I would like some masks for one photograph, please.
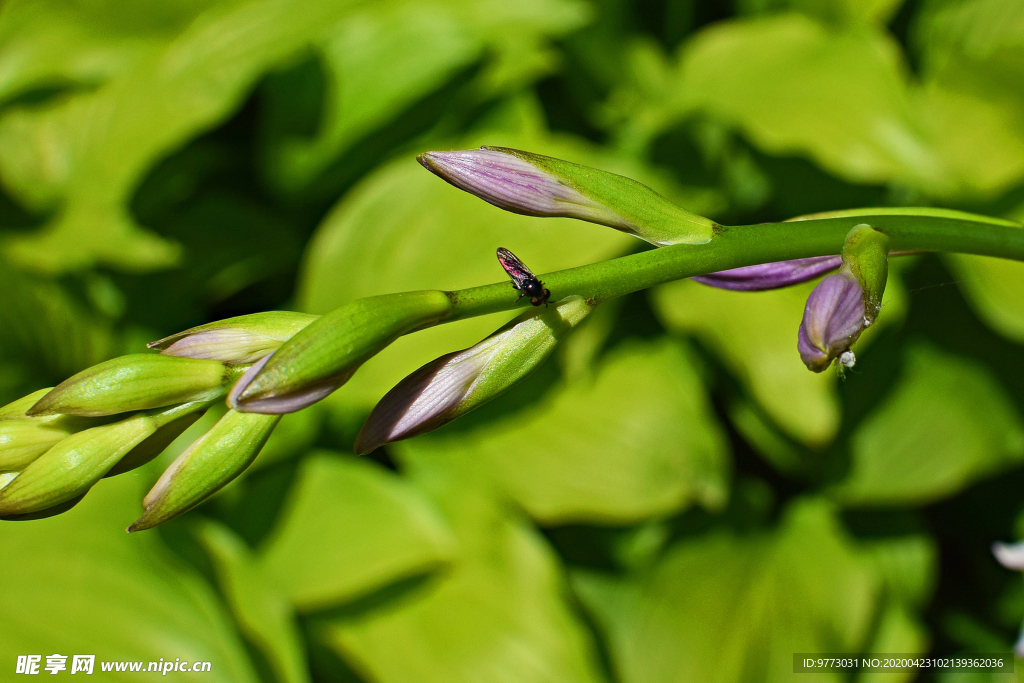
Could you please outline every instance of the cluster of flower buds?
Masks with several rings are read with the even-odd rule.
[[[0,408],[0,519],[24,519],[56,514],[74,506],[100,478],[125,472],[150,462],[218,400],[226,397],[229,411],[165,470],[143,501],[144,512],[128,531],[152,528],[197,505],[240,474],[258,454],[282,414],[304,409],[342,386],[362,364],[404,334],[440,323],[456,312],[457,293],[427,290],[364,298],[322,316],[275,312],[237,317],[194,328],[149,344],[154,353],[126,355],[94,366],[57,385]],[[682,209],[645,186],[621,176],[517,150],[487,147],[479,150],[425,153],[419,161],[445,180],[507,210],[534,216],[567,216],[611,226],[658,245],[707,243],[718,226]],[[564,295],[547,306],[547,289],[534,307],[474,346],[433,360],[401,381],[374,408],[357,436],[355,450],[361,453],[438,428],[498,396],[528,375],[549,356],[559,341],[591,313],[598,300]],[[841,254],[744,267],[694,278],[708,285],[742,291],[770,289],[806,281],[829,272],[809,297],[799,333],[799,354],[810,369],[821,372],[837,358],[845,365],[854,363],[850,347],[878,314],[887,274],[888,238],[866,224],[850,231]]]
[[[89,368],[51,389],[43,389],[0,409],[0,519],[32,519],[60,513],[74,506],[100,479],[132,470],[153,460],[227,392],[252,362],[266,356],[317,317],[293,313],[268,313],[235,318],[196,328],[149,345],[161,352],[125,355]],[[275,416],[241,415],[230,411],[213,429],[190,447],[164,474],[144,502],[145,513],[129,530],[145,529],[172,518],[205,499],[242,471],[255,457],[279,418]]]

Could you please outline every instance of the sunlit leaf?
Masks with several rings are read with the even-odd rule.
[[[751,680],[792,681],[794,652],[856,652],[868,636],[878,587],[871,571],[824,504],[819,501],[804,501],[789,510],[777,531],[743,536],[723,532],[682,540],[651,568],[621,579],[584,571],[575,575],[574,586],[606,637],[620,680],[625,683],[704,681],[720,683]],[[818,680],[844,680],[843,675],[825,676]]]
[[[428,501],[400,479],[365,461],[333,456],[326,453],[306,459],[291,494],[291,498],[271,535],[258,553],[259,568],[275,580],[293,603],[301,609],[313,609],[333,606],[382,587],[390,582],[437,569],[451,558],[452,540],[446,525]]]
[[[916,347],[908,356],[903,375],[892,391],[857,429],[850,440],[851,460],[850,471],[836,489],[835,495],[849,504],[860,505],[903,503],[926,503],[951,495],[977,480],[1021,463],[1024,459],[1024,423],[1003,389],[989,372],[974,362],[926,347]]]
[[[479,471],[535,518],[546,523],[577,521],[625,522],[677,510],[695,502],[715,509],[725,502],[729,464],[724,436],[718,428],[691,360],[672,342],[652,344],[631,344],[614,351],[598,368],[592,381],[580,381],[557,391],[528,411],[520,411],[499,422],[487,422],[470,432],[442,432],[397,444],[396,453],[419,466]]]
[[[173,557],[154,533],[126,535],[123,528],[138,514],[138,502],[144,491],[138,476],[129,474],[100,484],[81,504],[68,513],[40,521],[17,523],[5,522],[0,528],[0,561],[4,567],[4,580],[0,585],[0,635],[4,656],[12,665],[16,654],[96,654],[95,672],[105,680],[135,681],[139,674],[99,673],[100,660],[155,662],[162,659],[212,662],[211,670],[202,676],[208,680],[241,683],[258,681],[231,622],[216,595],[198,575]]]
[[[797,331],[808,295],[814,286],[810,284],[763,292],[734,292],[712,288],[686,280],[661,287],[654,291],[652,299],[659,317],[670,330],[693,334],[706,346],[720,356],[747,386],[754,397],[788,434],[806,443],[819,446],[832,439],[838,427],[839,409],[835,392],[835,378],[833,373],[811,373],[803,364],[796,349]]]
[[[213,561],[221,588],[227,599],[243,633],[249,641],[255,644],[270,664],[279,683],[306,683],[309,679],[303,648],[292,607],[284,596],[260,570],[251,553],[242,540],[228,529],[209,521],[198,528],[199,539]]]
[[[955,275],[961,290],[978,315],[991,327],[1004,336],[1019,343],[1024,343],[1024,263],[1016,261],[977,256],[959,255],[948,255],[945,260]]]
[[[390,122],[405,109],[496,47],[500,61],[504,52],[537,50],[534,44],[579,26],[586,15],[586,6],[574,0],[527,0],[512,4],[494,0],[451,0],[444,2],[407,2],[379,3],[344,20],[319,49],[328,80],[321,126],[313,138],[297,137],[281,141],[273,149],[266,168],[277,184],[287,190],[299,189],[310,182],[361,137]],[[496,74],[485,70],[484,78],[491,90],[497,85],[494,80],[517,81],[515,73]],[[523,69],[524,55],[516,54],[519,69]]]
[[[840,176],[855,182],[879,182],[900,179],[930,188],[943,185],[942,170],[914,116],[906,90],[904,70],[897,46],[882,34],[867,30],[834,30],[801,15],[793,14],[718,24],[696,37],[682,53],[677,86],[686,106],[708,111],[739,126],[757,145],[774,154],[805,154]]]
[[[562,598],[565,588],[558,563],[533,529],[506,507],[495,502],[473,480],[460,478],[427,484],[455,531],[459,547],[457,558],[449,574],[438,578],[419,592],[375,612],[332,620],[322,625],[321,638],[369,678],[380,683],[478,683],[485,681],[496,683],[597,683],[596,656],[585,630]]]
[[[0,178],[15,195],[37,209],[55,208],[55,216],[39,234],[16,239],[6,246],[10,257],[39,270],[64,271],[100,263],[128,270],[147,270],[172,265],[179,255],[176,246],[136,226],[126,205],[141,176],[155,161],[197,133],[217,123],[235,109],[264,70],[307,44],[358,4],[356,0],[334,0],[316,3],[299,12],[285,0],[254,0],[204,12],[180,34],[97,89],[39,107],[12,108],[0,122]]]

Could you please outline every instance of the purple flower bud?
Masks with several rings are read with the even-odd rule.
[[[519,157],[502,151],[483,148],[476,150],[467,150],[423,153],[417,158],[423,166],[449,183],[502,209],[519,214],[544,217],[565,216],[605,224],[620,224],[625,222],[623,218],[584,195],[549,172]]]
[[[600,224],[620,230],[657,245],[686,244],[703,244],[710,241],[716,224],[709,219],[692,213],[674,204],[647,186],[626,177],[554,158],[508,148],[484,147],[477,150],[422,153],[418,158],[422,165],[449,183],[502,209],[523,215],[547,217],[567,217]]]
[[[759,291],[775,289],[801,283],[815,278],[841,266],[842,260],[841,255],[813,257],[761,264],[731,269],[692,277],[691,279],[706,285],[718,288],[737,291]]]
[[[859,337],[867,325],[864,292],[856,277],[845,268],[824,278],[812,292],[808,298],[798,335],[798,347],[802,360],[808,368],[816,372],[824,371],[837,356],[845,367],[851,367],[856,360],[849,348]]]
[[[316,403],[323,399],[344,384],[351,375],[350,373],[333,380],[314,385],[307,389],[281,397],[271,397],[258,399],[247,404],[244,409],[248,412],[266,414],[282,414],[296,412]],[[229,407],[238,410],[238,398],[247,388],[271,358],[273,352],[260,360],[247,369],[230,391],[226,401]]]

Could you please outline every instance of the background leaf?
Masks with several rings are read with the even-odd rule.
[[[313,609],[333,606],[383,587],[390,582],[437,569],[451,558],[452,539],[445,523],[422,497],[397,479],[362,461],[321,454],[305,461],[290,503],[258,556],[259,569],[274,579],[288,597],[301,609]],[[320,538],[337,539],[325,544]]]
[[[1019,416],[991,375],[973,364],[927,348],[912,349],[904,375],[889,397],[858,429],[851,438],[851,470],[836,492],[841,499],[854,505],[906,501],[925,501],[948,495],[976,479],[1009,467],[1024,459],[1024,427]]]
[[[724,457],[724,436],[718,428],[691,360],[675,343],[667,342],[656,345],[635,343],[618,348],[604,359],[593,379],[564,387],[532,408],[514,413],[500,423],[487,422],[471,432],[449,431],[404,442],[396,450],[400,457],[418,467],[480,471],[534,518],[547,524],[586,520],[618,524],[678,510],[694,502],[710,508],[722,508],[727,492],[728,466]]]

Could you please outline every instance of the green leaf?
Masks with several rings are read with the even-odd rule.
[[[0,260],[0,289],[3,293],[3,304],[0,308],[0,358],[14,365],[19,373],[35,375],[23,378],[36,384],[25,389],[33,389],[47,379],[58,382],[89,366],[109,358],[117,353],[120,341],[113,332],[111,323],[87,307],[66,288],[55,282],[20,273]]]
[[[321,638],[368,678],[380,683],[479,683],[484,680],[493,683],[599,683],[595,655],[587,634],[563,599],[565,589],[557,560],[529,524],[517,517],[507,506],[497,503],[477,481],[464,477],[426,483],[454,529],[460,549],[450,572],[421,591],[383,609],[345,619],[335,619],[322,625]]]
[[[957,283],[969,303],[982,320],[1001,335],[1019,343],[1024,343],[1024,263],[1009,260],[978,256],[951,254],[945,256],[945,261],[955,275]]]
[[[496,423],[488,422],[470,432],[442,432],[399,443],[394,450],[412,465],[480,472],[533,517],[546,524],[585,521],[624,523],[678,510],[696,502],[712,509],[724,505],[730,466],[725,438],[718,427],[693,363],[674,342],[633,343],[617,349],[598,367],[594,379],[566,385],[525,413],[520,411]]]
[[[913,38],[921,58],[921,68],[928,80],[945,84],[956,89],[981,94],[998,102],[1022,102],[1020,89],[1024,84],[1024,23],[1024,5],[1016,0],[935,0],[925,4],[914,19]]]
[[[796,346],[798,329],[807,297],[813,288],[813,283],[762,292],[733,292],[705,286],[686,280],[665,285],[654,290],[652,299],[656,312],[666,327],[675,332],[692,334],[721,358],[746,386],[752,395],[787,433],[802,442],[817,446],[826,444],[833,438],[839,425],[839,409],[833,373],[811,373],[801,361]]]
[[[358,3],[354,0],[334,0],[318,3],[299,13],[288,0],[254,0],[204,11],[185,30],[99,88],[38,107],[13,107],[0,121],[0,177],[17,197],[36,209],[59,209],[54,218],[37,234],[11,239],[6,252],[20,263],[42,271],[60,272],[100,263],[127,270],[151,270],[173,264],[178,257],[178,247],[135,225],[126,205],[140,178],[157,160],[200,132],[220,122],[240,104],[258,78],[269,68],[323,34]]]
[[[159,0],[141,0],[128,6],[114,0],[103,0],[85,3],[68,3],[57,0],[12,0],[5,4],[0,23],[0,101],[34,90],[55,87],[91,87],[115,77],[181,32],[200,11],[209,8],[212,3],[193,0],[170,2]]]
[[[450,532],[431,504],[406,483],[367,461],[321,453],[305,460],[285,509],[265,545],[259,549],[258,558],[261,571],[272,577],[300,610],[320,609],[337,605],[383,587],[389,583],[437,569],[450,560],[453,550]]]
[[[794,652],[856,652],[865,642],[875,609],[877,585],[871,571],[822,501],[801,501],[787,511],[778,531],[741,536],[723,531],[681,541],[654,566],[622,579],[582,571],[573,576],[577,592],[605,635],[620,681],[627,683],[708,681],[718,683],[753,680],[791,681]],[[839,675],[819,680],[844,680]]]
[[[504,53],[517,48],[521,51],[579,26],[587,14],[586,5],[575,0],[528,0],[511,4],[497,0],[442,1],[378,3],[346,19],[318,49],[328,77],[322,123],[315,136],[286,138],[272,141],[266,170],[280,188],[291,192],[307,185],[362,137],[392,121],[403,110],[440,87],[458,71],[480,60],[488,49],[498,52],[490,58],[501,62]],[[493,89],[503,81],[518,81],[515,71],[499,75],[487,69],[480,79]]]
[[[227,528],[214,522],[205,522],[198,527],[198,538],[213,561],[221,588],[245,637],[256,645],[270,664],[278,683],[307,683],[309,679],[303,644],[292,607],[286,598],[260,570],[251,553],[242,540]]]
[[[898,45],[884,34],[868,29],[832,30],[798,13],[747,20],[719,23],[693,39],[681,55],[676,86],[682,107],[706,111],[736,125],[764,150],[777,155],[804,154],[845,179],[855,182],[885,182],[896,179],[925,187],[943,187],[942,169],[916,119],[906,91],[906,81]]]
[[[867,23],[885,25],[905,0],[741,0],[738,4],[742,13],[759,13],[789,9],[796,10],[830,23],[846,23],[850,24]]]
[[[989,371],[974,362],[926,347],[916,347],[909,352],[903,376],[892,391],[857,429],[851,438],[851,470],[834,491],[835,496],[849,505],[924,504],[947,497],[976,481],[1024,462],[1024,424],[1004,390]]]
[[[212,670],[203,676],[210,681],[254,683],[257,679],[231,623],[215,593],[196,573],[175,559],[153,534],[129,536],[122,529],[134,517],[143,491],[139,475],[128,474],[100,484],[82,503],[66,514],[38,521],[0,525],[0,562],[4,567],[4,580],[0,584],[0,635],[4,657],[11,662],[18,653],[96,654],[96,671],[101,660],[157,661],[162,658],[212,662]],[[138,674],[109,674],[103,680],[138,680]]]
[[[863,554],[875,568],[885,587],[887,598],[901,603],[912,609],[920,609],[927,605],[938,582],[938,547],[930,536],[922,534],[905,535],[864,538],[860,543]],[[889,650],[889,652],[912,652],[915,650]]]
[[[883,609],[874,637],[867,651],[884,657],[893,653],[917,653],[924,654],[929,652],[930,635],[918,616],[900,603],[888,603]],[[909,683],[918,677],[918,672],[912,669],[905,671],[864,671],[856,679],[858,683]]]

